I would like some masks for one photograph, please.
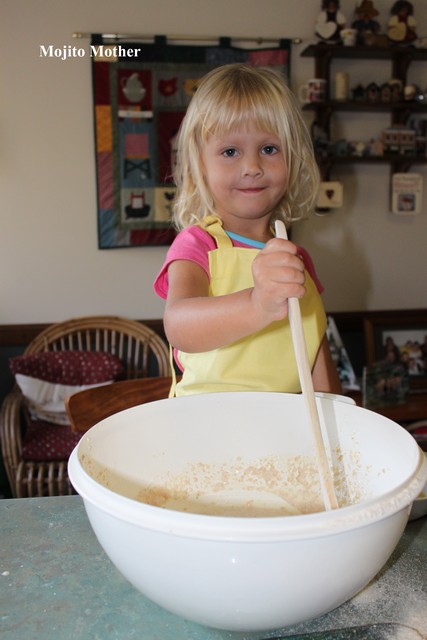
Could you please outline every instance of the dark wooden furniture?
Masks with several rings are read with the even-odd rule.
[[[410,394],[408,400],[405,404],[379,408],[374,411],[405,427],[415,438],[423,450],[427,451],[427,392]],[[358,406],[363,406],[363,399],[361,391],[348,393],[355,401]]]
[[[66,409],[74,432],[84,432],[100,421],[118,412],[143,403],[167,398],[170,390],[172,380],[170,376],[163,377],[145,378],[123,381],[82,391],[72,395],[66,401]]]
[[[390,77],[401,82],[403,88],[407,83],[407,76],[410,65],[417,62],[426,64],[427,56],[427,49],[411,47],[388,47],[356,45],[352,47],[320,43],[309,46],[302,51],[301,56],[314,58],[315,64],[315,77],[325,79],[331,89],[331,63],[335,60],[342,62],[349,60],[367,61],[372,60],[382,60],[389,61],[391,66]],[[401,100],[393,102],[346,100],[341,101],[329,99],[323,102],[314,102],[304,106],[304,109],[315,111],[315,120],[330,140],[331,119],[335,112],[353,112],[355,116],[369,112],[390,112],[391,125],[406,124],[410,114],[427,115],[427,107],[424,101],[409,101]],[[318,157],[318,162],[325,180],[327,179],[334,164],[341,165],[347,163],[371,163],[375,164],[386,163],[390,164],[393,172],[406,171],[413,164],[422,165],[427,163],[427,157],[423,154],[414,154],[408,155],[387,153],[381,156],[369,155],[358,156],[352,155],[327,155]],[[367,66],[367,83],[375,78],[369,77],[369,66]]]
[[[122,410],[148,402],[167,398],[171,385],[171,377],[149,378],[125,381],[82,391],[69,397],[66,403],[66,408],[74,432],[84,432],[101,420]],[[379,409],[377,412],[404,426],[410,431],[421,431],[417,438],[422,448],[427,448],[427,433],[422,436],[423,426],[427,429],[427,393],[411,394],[406,404]],[[362,392],[351,392],[349,394],[359,406],[363,406]]]
[[[427,392],[422,393],[409,394],[408,401],[404,404],[391,406],[376,409],[375,411],[399,423],[408,423],[423,420],[427,420]],[[357,405],[363,406],[362,392],[352,392],[348,394],[354,399]]]

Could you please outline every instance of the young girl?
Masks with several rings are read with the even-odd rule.
[[[202,79],[188,109],[179,131],[176,172],[177,196],[174,212],[174,224],[181,230],[168,251],[165,263],[154,284],[155,290],[166,301],[164,324],[167,337],[174,350],[175,361],[183,373],[181,381],[171,389],[171,396],[220,391],[267,391],[300,392],[300,385],[287,314],[289,297],[299,297],[314,386],[317,391],[340,392],[341,388],[325,335],[326,319],[320,296],[321,288],[308,255],[292,242],[274,237],[272,226],[277,218],[288,223],[305,215],[316,204],[318,173],[309,136],[294,98],[279,74],[270,69],[237,64],[218,67]]]

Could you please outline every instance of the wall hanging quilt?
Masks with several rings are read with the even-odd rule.
[[[111,55],[111,49],[102,47],[102,36],[93,35],[91,44],[103,54],[92,59],[97,188],[98,244],[100,249],[170,244],[175,236],[170,220],[175,191],[172,176],[175,137],[187,107],[201,77],[214,67],[233,62],[241,62],[261,66],[272,66],[280,69],[289,80],[291,40],[281,40],[278,47],[266,49],[250,49],[233,47],[228,39],[219,39],[219,46],[181,45],[169,45],[164,37],[157,37],[153,44],[127,42],[116,48],[118,55]]]

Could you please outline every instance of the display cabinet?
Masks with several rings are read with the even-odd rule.
[[[378,95],[378,100],[368,100],[364,97],[358,99],[350,94],[347,100],[333,100],[329,92],[329,99],[322,102],[311,102],[304,105],[303,110],[314,111],[313,136],[316,154],[323,178],[328,179],[333,165],[358,162],[379,164],[384,163],[390,164],[393,172],[405,172],[413,165],[427,165],[426,143],[419,134],[416,141],[406,147],[379,146],[374,152],[368,148],[363,152],[355,153],[344,144],[331,140],[331,120],[338,112],[352,112],[356,115],[365,112],[390,113],[390,128],[403,129],[412,115],[427,116],[427,79],[425,73],[425,66],[419,65],[420,88],[425,92],[416,99],[405,100],[402,92],[397,98],[389,94],[385,100]],[[366,65],[366,85],[373,81],[372,72],[367,63],[373,60],[385,60],[390,62],[390,78],[398,82],[403,89],[407,84],[407,77],[409,66],[418,62],[424,63],[427,59],[427,49],[420,49],[413,47],[394,46],[384,47],[360,45],[352,46],[333,45],[320,43],[309,46],[301,52],[302,57],[313,57],[315,64],[315,77],[326,79],[330,91],[332,86],[331,77],[331,64],[333,60],[350,61],[359,61],[361,65]],[[323,140],[316,133],[316,126]]]

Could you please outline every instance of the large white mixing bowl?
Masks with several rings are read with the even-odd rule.
[[[288,394],[231,392],[179,398],[145,404],[107,418],[87,432],[70,457],[69,472],[72,483],[83,498],[90,522],[104,550],[123,575],[149,598],[169,610],[201,624],[231,630],[270,630],[305,621],[330,611],[353,596],[368,583],[385,564],[404,530],[413,500],[419,494],[427,478],[427,461],[413,438],[396,423],[367,410],[326,398],[317,399],[322,423],[327,430],[340,509],[332,511],[283,516],[287,510],[306,511],[319,501],[313,442],[302,397]],[[232,514],[235,507],[239,515],[210,515],[212,507],[219,513]]]

